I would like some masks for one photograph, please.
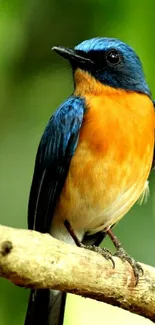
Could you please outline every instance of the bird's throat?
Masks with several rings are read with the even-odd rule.
[[[110,95],[113,93],[121,93],[126,91],[121,89],[115,88],[105,85],[93,77],[89,72],[82,70],[79,68],[77,68],[74,73],[74,78],[75,88],[74,95],[83,97],[84,96],[89,95],[93,96],[102,95],[105,93],[108,95]]]

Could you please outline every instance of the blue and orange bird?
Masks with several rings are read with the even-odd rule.
[[[132,48],[118,39],[104,38],[96,38],[84,41],[73,49],[61,47],[56,47],[52,49],[69,61],[73,70],[74,84],[74,94],[64,102],[50,119],[46,127],[40,142],[37,154],[33,179],[30,194],[28,212],[28,223],[29,229],[34,229],[43,233],[49,233],[54,237],[67,243],[75,244],[85,243],[91,245],[99,245],[106,233],[110,235],[118,250],[118,255],[128,260],[132,266],[136,277],[141,270],[139,265],[123,251],[119,247],[111,229],[129,210],[137,200],[148,192],[148,177],[153,164],[155,119],[154,110],[154,105],[149,88],[145,79],[140,60]],[[54,290],[45,289],[31,291],[25,325],[62,325],[65,302],[65,293]],[[103,249],[103,255],[108,258],[107,251]]]

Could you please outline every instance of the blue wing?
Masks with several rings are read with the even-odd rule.
[[[31,187],[28,210],[28,225],[29,229],[34,229],[41,232],[49,232],[50,227],[56,204],[58,201],[65,181],[67,176],[71,159],[77,146],[79,133],[83,118],[85,107],[84,99],[73,96],[63,103],[52,117],[51,117],[42,137],[37,151],[34,173]]]

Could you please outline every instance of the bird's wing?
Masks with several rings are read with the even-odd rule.
[[[49,232],[52,219],[57,201],[58,202],[68,171],[71,159],[77,146],[79,133],[83,118],[85,106],[84,99],[77,97],[70,97],[67,101],[63,103],[51,118],[45,130],[39,145],[38,152],[37,151],[35,166],[29,200],[28,213],[28,225],[29,229],[34,229],[41,232]]]

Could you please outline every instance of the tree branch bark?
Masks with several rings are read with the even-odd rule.
[[[22,286],[29,288],[53,288],[98,300],[114,305],[146,317],[155,322],[155,268],[142,264],[144,274],[140,279],[138,284],[135,288],[135,280],[131,266],[127,262],[123,262],[118,258],[114,256],[115,268],[113,269],[111,262],[106,260],[97,253],[91,251],[66,244],[57,240],[46,234],[42,234],[35,231],[16,229],[0,226],[0,276],[4,277],[16,284]]]

